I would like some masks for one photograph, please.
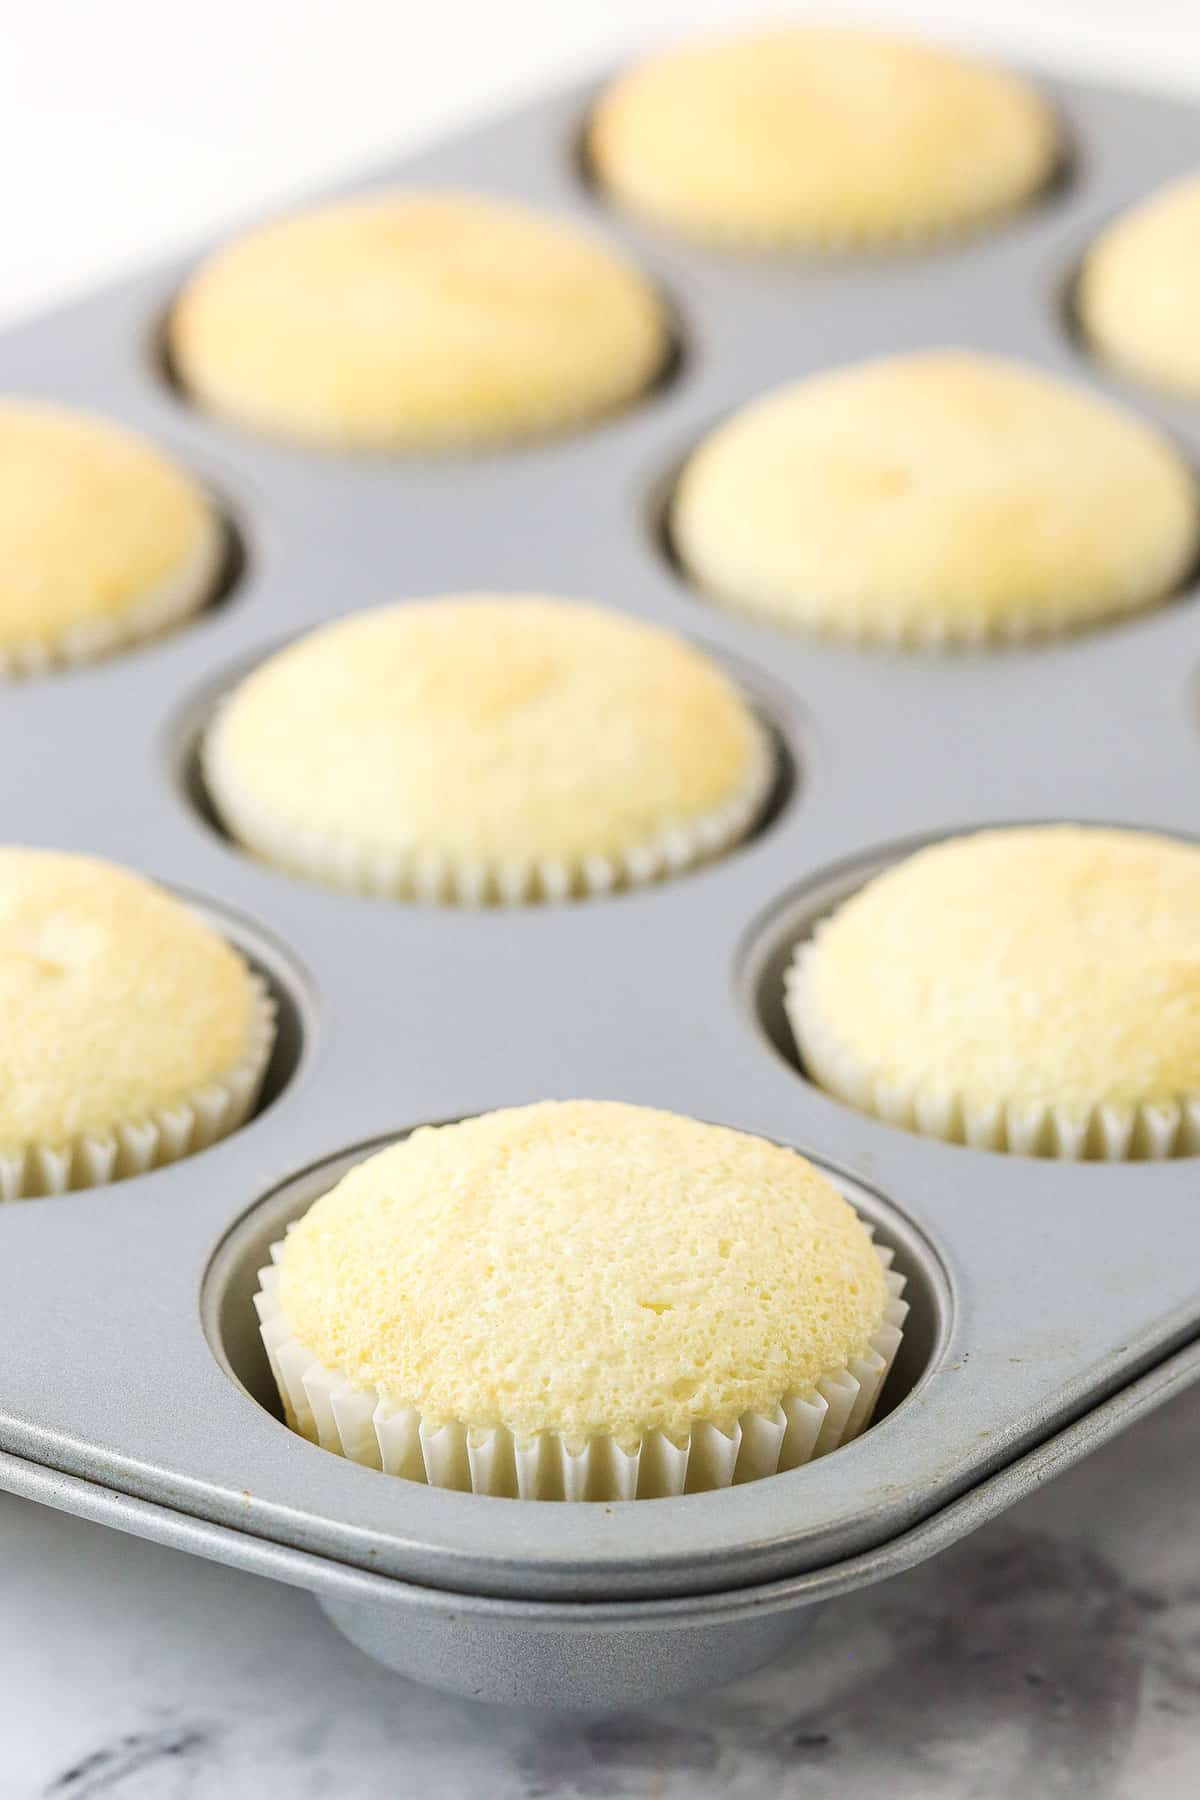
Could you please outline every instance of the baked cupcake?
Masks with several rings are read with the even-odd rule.
[[[0,398],[0,677],[38,673],[58,664],[84,662],[151,636],[200,608],[213,595],[225,549],[222,528],[202,488],[149,443],[106,419],[27,399]]]
[[[270,658],[236,687],[220,709],[202,750],[207,788],[225,828],[249,851],[285,871],[339,889],[402,899],[481,903],[558,899],[649,882],[717,855],[745,835],[763,807],[774,773],[767,736],[734,685],[709,658],[667,631],[597,607],[547,598],[469,596],[397,603],[327,625]]]
[[[618,254],[563,220],[486,197],[452,192],[397,191],[338,202],[270,224],[215,253],[188,282],[172,313],[168,335],[175,373],[198,404],[236,426],[298,444],[344,450],[443,451],[506,442],[581,424],[624,406],[651,384],[669,354],[671,336],[666,312],[654,288]]]
[[[0,1041],[0,1198],[8,1200],[98,1185],[178,1160],[227,1134],[245,1119],[255,1103],[274,1038],[274,1010],[263,984],[232,948],[183,904],[126,869],[87,857],[26,848],[0,847],[0,1005],[6,1025]]]
[[[813,249],[874,248],[930,239],[989,222],[1028,199],[1049,180],[1061,153],[1051,110],[1027,82],[950,52],[867,29],[797,23],[718,41],[692,43],[640,63],[608,89],[593,112],[588,141],[594,174],[616,201],[655,224],[707,244],[746,249]]]
[[[1113,1159],[1192,1155],[1200,1146],[1200,848],[1149,834],[1069,825],[990,830],[936,844],[883,872],[838,909],[797,952],[786,979],[786,1007],[803,1065],[815,1082],[855,1107],[917,1132],[983,1148],[1034,1155]]]
[[[903,1284],[847,1202],[797,1153],[738,1132],[635,1106],[578,1101],[532,1105],[422,1130],[353,1168],[274,1248],[258,1299],[263,1335],[290,1425],[327,1449],[388,1472],[435,1485],[531,1499],[631,1499],[721,1487],[795,1467],[846,1442],[867,1426],[901,1336]]]
[[[1115,221],[1101,234],[1084,261],[1076,294],[1077,319],[1093,351],[1119,371],[1152,386],[1200,400],[1200,173],[1173,182]]]
[[[1200,539],[1196,484],[1180,455],[1149,425],[1087,392],[1028,366],[976,353],[948,350],[901,355],[840,368],[772,392],[737,413],[702,442],[683,470],[670,508],[669,529],[682,568],[708,597],[741,613],[855,642],[950,647],[1060,633],[1145,608],[1166,599],[1191,572]]]

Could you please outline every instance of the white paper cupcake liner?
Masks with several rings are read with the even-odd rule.
[[[176,1105],[121,1124],[104,1133],[85,1134],[56,1147],[31,1146],[16,1154],[0,1152],[0,1201],[14,1201],[94,1187],[143,1173],[186,1157],[227,1135],[243,1123],[255,1106],[275,1039],[275,1004],[264,982],[253,972],[252,1024],[246,1050],[233,1068]]]
[[[728,569],[716,570],[705,555],[686,555],[682,535],[672,534],[676,554],[687,578],[705,598],[726,611],[827,642],[879,651],[962,654],[1072,636],[1167,603],[1183,578],[1177,570],[1165,571],[1161,591],[1143,593],[1101,604],[1082,604],[1078,590],[1043,591],[1035,604],[1013,605],[1002,611],[967,613],[940,611],[936,594],[901,605],[897,595],[890,596],[891,613],[884,618],[875,605],[849,592],[818,601],[791,593],[763,590],[752,577],[741,583]]]
[[[215,515],[208,520],[192,553],[167,580],[118,613],[78,622],[56,636],[0,645],[0,680],[30,678],[61,668],[99,660],[115,652],[157,637],[202,607],[216,588],[226,550],[224,530]]]
[[[803,1066],[818,1085],[859,1110],[913,1132],[980,1149],[1069,1160],[1158,1160],[1200,1153],[1200,1096],[1182,1096],[1168,1104],[1118,1105],[1109,1103],[1070,1109],[1048,1102],[1000,1100],[984,1104],[972,1103],[960,1092],[933,1091],[916,1083],[883,1080],[838,1038],[836,1030],[814,1004],[806,977],[816,940],[799,946],[784,978],[784,1006]]]
[[[644,206],[604,176],[603,157],[588,146],[588,158],[596,185],[657,230],[700,247],[721,253],[770,260],[786,257],[802,263],[856,259],[874,262],[968,242],[997,230],[1037,204],[1056,180],[1063,159],[1057,155],[1041,176],[1019,193],[976,206],[947,205],[919,216],[887,222],[811,216],[801,230],[793,225],[694,219],[687,224],[667,209]]]
[[[270,1246],[271,1265],[261,1270],[255,1299],[263,1341],[290,1427],[322,1448],[383,1472],[440,1487],[523,1500],[634,1500],[723,1488],[798,1467],[849,1442],[868,1426],[901,1341],[908,1306],[902,1297],[905,1279],[892,1268],[892,1250],[876,1245],[888,1288],[884,1316],[865,1353],[821,1378],[809,1393],[784,1395],[771,1414],[746,1412],[729,1431],[701,1421],[681,1444],[654,1430],[629,1451],[608,1435],[576,1441],[548,1431],[522,1441],[506,1428],[473,1428],[458,1421],[431,1427],[414,1407],[396,1407],[322,1364],[291,1332],[277,1294],[283,1241]]]
[[[219,717],[205,739],[202,755],[205,783],[221,817],[236,840],[261,859],[291,875],[340,891],[381,898],[467,906],[511,906],[598,896],[657,882],[719,857],[747,835],[764,809],[777,773],[777,757],[765,727],[756,726],[751,766],[743,783],[725,806],[693,821],[671,825],[646,842],[621,853],[568,859],[457,860],[449,856],[373,849],[347,838],[320,832],[269,812],[239,794],[236,771],[222,764]]]

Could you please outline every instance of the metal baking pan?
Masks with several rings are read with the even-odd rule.
[[[679,314],[681,352],[670,380],[618,418],[540,446],[441,461],[335,456],[268,446],[205,419],[174,392],[162,355],[162,319],[194,258],[155,269],[0,336],[0,387],[97,407],[149,433],[211,484],[237,541],[227,591],[199,620],[148,649],[0,690],[0,816],[4,838],[91,851],[140,868],[195,900],[275,986],[283,1023],[262,1110],[235,1136],[180,1164],[109,1188],[0,1208],[0,1485],[311,1587],[354,1639],[417,1678],[483,1697],[556,1705],[617,1705],[728,1678],[768,1658],[804,1621],[798,1608],[927,1555],[1195,1375],[1200,1321],[1200,1163],[1073,1165],[977,1152],[911,1136],[845,1108],[807,1083],[791,1058],[779,1000],[781,964],[816,917],[884,861],[923,839],[989,822],[1075,818],[1194,833],[1200,750],[1195,589],[1139,619],[1046,646],[947,656],[850,651],[741,620],[691,594],[665,553],[660,522],[672,471],[710,424],[756,392],[819,367],[907,347],[967,342],[1117,391],[1077,346],[1070,324],[1071,275],[1098,226],[1154,185],[1200,163],[1200,110],[1173,101],[1047,81],[1072,149],[1070,171],[1039,203],[972,242],[899,257],[828,262],[711,256],[634,228],[588,187],[577,152],[591,92],[559,95],[375,178],[465,185],[531,200],[607,232],[659,281]],[[879,1422],[852,1447],[795,1472],[724,1492],[612,1505],[522,1503],[433,1490],[343,1462],[288,1432],[279,1420],[249,1298],[266,1243],[363,1148],[414,1125],[554,1095],[608,1097],[660,1105],[790,1142],[826,1166],[897,1252],[914,1310]],[[779,736],[783,774],[769,815],[753,839],[711,867],[644,892],[574,904],[479,912],[354,899],[300,884],[250,861],[217,832],[196,778],[196,738],[221,688],[277,643],[332,616],[395,597],[473,589],[559,591],[624,607],[691,635],[724,659]],[[1159,423],[1200,467],[1200,410],[1125,390],[1120,397]]]

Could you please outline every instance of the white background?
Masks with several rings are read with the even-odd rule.
[[[0,242],[0,322],[201,237],[237,218],[389,153],[427,141],[460,123],[557,82],[616,63],[641,45],[730,20],[748,22],[789,8],[730,0],[369,0],[86,0],[0,0],[0,158],[4,194]],[[1200,91],[1200,0],[861,0],[824,0],[822,14],[898,20],[1070,72]]]

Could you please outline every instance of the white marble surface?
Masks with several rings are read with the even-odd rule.
[[[441,1698],[377,1667],[339,1638],[307,1595],[143,1544],[0,1495],[0,1795],[5,1800],[544,1800],[877,1800],[1195,1800],[1200,1787],[1200,1397],[1196,1389],[944,1556],[892,1581],[827,1606],[806,1643],[781,1663],[716,1695],[603,1721],[548,1720]]]

